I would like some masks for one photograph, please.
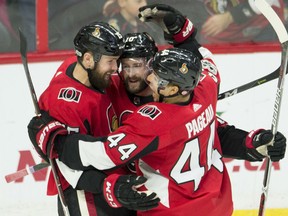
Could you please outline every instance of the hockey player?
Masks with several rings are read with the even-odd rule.
[[[153,20],[156,16],[162,27],[166,32],[166,38],[183,48],[167,49],[157,53],[154,58],[152,64],[153,72],[146,78],[153,92],[153,96],[156,102],[146,104],[131,114],[115,132],[109,134],[105,140],[85,135],[56,136],[56,140],[51,139],[43,144],[44,150],[48,146],[48,157],[55,157],[53,150],[55,146],[59,155],[59,159],[73,169],[82,170],[92,166],[100,170],[108,170],[136,160],[137,173],[144,176],[148,179],[143,190],[149,189],[156,192],[161,200],[161,204],[156,208],[143,212],[139,211],[137,215],[186,215],[192,212],[196,215],[231,215],[233,210],[229,177],[222,159],[222,150],[221,145],[228,146],[236,152],[240,150],[242,159],[249,158],[260,160],[266,156],[266,152],[259,152],[257,147],[264,147],[270,152],[275,151],[271,158],[278,160],[284,157],[286,142],[286,138],[278,132],[273,146],[266,148],[272,139],[272,133],[268,130],[259,130],[239,133],[232,127],[224,125],[219,137],[217,130],[219,126],[216,116],[217,95],[220,82],[220,76],[208,50],[198,45],[193,36],[194,29],[192,23],[172,8],[154,5],[143,8],[141,15],[143,19]],[[106,197],[117,200],[113,193],[115,184],[112,178],[105,180],[106,189]],[[58,133],[57,129],[54,134]]]
[[[138,107],[146,103],[153,102],[152,91],[149,87],[145,81],[145,79],[151,69],[149,66],[149,61],[151,61],[158,49],[152,37],[148,33],[145,32],[141,33],[129,33],[124,36],[125,42],[125,46],[122,54],[120,59],[122,70],[119,74],[112,74],[111,85],[107,89],[107,93],[111,99],[112,105],[118,118],[119,124],[121,125],[123,120]]]
[[[71,57],[64,61],[55,74],[47,89],[43,93],[40,98],[39,103],[41,110],[48,111],[51,116],[67,125],[67,129],[72,133],[88,134],[95,136],[105,136],[113,130],[117,124],[114,112],[109,97],[104,92],[106,87],[109,86],[111,74],[115,72],[118,68],[117,60],[122,53],[124,46],[124,41],[122,35],[116,30],[108,24],[100,22],[95,22],[83,27],[82,27],[74,39],[74,43],[77,57]],[[73,176],[71,179],[71,170],[62,163],[58,162],[60,180],[69,211],[71,216],[88,215],[108,216],[117,214],[124,215],[134,215],[134,211],[131,211],[126,208],[121,208],[117,209],[110,207],[105,200],[101,189],[92,193],[77,189],[82,188],[81,183],[86,185],[87,176],[91,176],[95,171],[86,171],[84,176],[81,172],[73,172]],[[145,179],[124,174],[118,183],[120,193],[127,179],[131,182],[125,187],[125,193],[130,190],[131,194],[135,195],[135,199],[141,197],[132,190],[132,186],[144,183]],[[56,195],[57,193],[55,182],[52,174],[50,174],[47,191],[48,195]],[[93,179],[95,185],[102,184],[101,177],[105,178],[106,174],[99,172],[97,178]],[[133,207],[126,199],[122,206],[132,209],[139,209],[134,200]],[[120,169],[112,173],[127,174],[125,169]],[[58,202],[58,211],[59,215],[63,215],[60,202]],[[141,198],[145,198],[144,193]],[[141,203],[140,198],[137,202]],[[149,201],[148,197],[145,202]]]

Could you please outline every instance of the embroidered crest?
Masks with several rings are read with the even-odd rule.
[[[185,63],[184,62],[179,70],[182,74],[186,74],[188,71],[187,64]]]
[[[74,102],[78,103],[80,100],[80,99],[82,92],[74,88],[70,87],[66,88],[64,88],[60,89],[58,97],[58,99],[62,99],[68,102]]]
[[[153,105],[147,105],[143,106],[140,110],[139,108],[138,113],[145,117],[148,117],[153,120],[155,119],[162,113],[157,106]]]
[[[98,27],[96,27],[94,31],[92,33],[93,36],[97,38],[100,36],[101,32],[100,33],[100,28]]]

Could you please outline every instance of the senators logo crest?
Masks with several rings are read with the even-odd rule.
[[[69,88],[64,88],[60,89],[58,96],[58,99],[62,99],[68,102],[74,102],[78,103],[80,100],[82,93],[82,92],[72,87],[67,87]]]
[[[145,117],[148,117],[153,120],[155,119],[162,113],[157,106],[153,105],[147,105],[143,106],[140,110],[139,108],[138,113]]]
[[[182,74],[186,74],[188,71],[187,64],[185,63],[184,62],[179,70]]]
[[[94,31],[92,33],[93,36],[97,38],[100,36],[101,32],[100,33],[100,28],[98,27],[96,27]]]

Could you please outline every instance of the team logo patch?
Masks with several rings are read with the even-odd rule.
[[[74,88],[70,87],[66,88],[64,88],[60,89],[58,97],[58,99],[62,99],[68,102],[74,102],[78,103],[80,100],[80,98],[82,94],[82,92]]]
[[[96,27],[94,31],[92,33],[93,36],[97,38],[99,37],[101,33],[100,32],[100,28],[98,27]]]
[[[185,63],[184,62],[179,70],[182,74],[186,74],[188,71],[187,64]]]
[[[145,106],[138,110],[138,113],[145,117],[148,117],[152,119],[153,120],[157,118],[161,113],[161,112],[158,108],[157,106],[151,105],[145,105]]]

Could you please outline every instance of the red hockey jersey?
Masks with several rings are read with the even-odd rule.
[[[218,89],[220,78],[216,68],[211,59],[202,59],[203,71],[201,80],[194,90],[193,97],[188,105],[169,104],[153,102],[140,107],[124,121],[122,126],[109,135],[105,143],[97,142],[79,144],[80,151],[86,153],[80,155],[82,164],[86,166],[90,165],[103,170],[112,168],[136,160],[137,173],[144,176],[148,179],[143,190],[147,189],[156,192],[161,200],[160,206],[151,210],[137,213],[142,216],[171,216],[192,215],[203,216],[212,215],[231,216],[233,209],[230,181],[228,174],[222,159],[222,152],[217,131],[216,109]]]
[[[48,111],[51,116],[61,122],[67,125],[71,133],[89,134],[95,136],[105,136],[117,127],[117,120],[109,98],[108,98],[107,94],[103,94],[91,88],[89,88],[73,78],[72,73],[77,61],[76,57],[71,57],[64,61],[58,69],[46,90],[42,94],[39,100],[40,109]],[[53,195],[57,194],[57,189],[51,172],[48,182],[48,195]],[[61,174],[61,182],[63,189],[67,188],[69,185]]]
[[[121,77],[117,74],[113,74],[111,77],[111,85],[106,89],[109,97],[112,103],[113,108],[118,119],[119,125],[122,125],[122,122],[132,113],[140,106],[149,102],[153,102],[153,98],[151,94],[151,96],[140,96],[133,94],[132,94],[127,91],[126,90],[124,82]]]

